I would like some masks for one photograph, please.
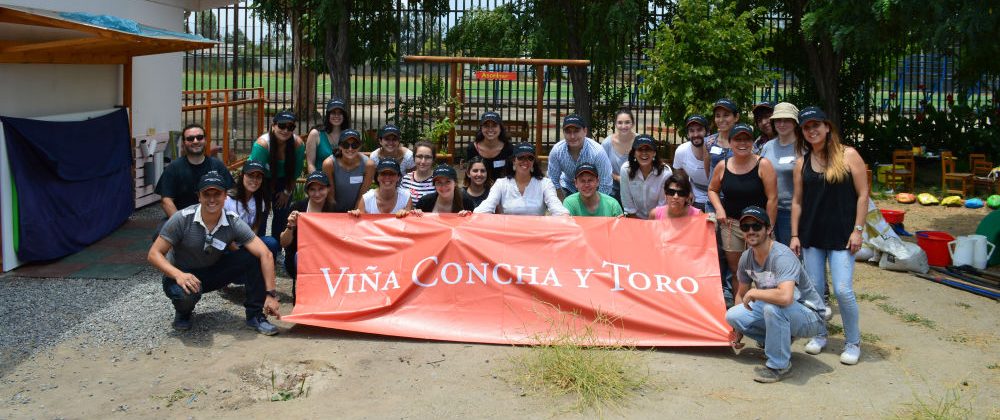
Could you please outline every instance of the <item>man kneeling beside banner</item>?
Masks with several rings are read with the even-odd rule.
[[[570,312],[578,328],[590,328],[598,343],[644,346],[729,346],[729,332],[722,295],[713,224],[701,216],[655,221],[626,219],[519,216],[480,214],[466,216],[430,214],[405,218],[368,215],[357,218],[344,214],[304,214],[299,218],[297,301],[292,314],[282,320],[310,325],[386,335],[466,342],[517,344],[538,344],[563,326],[552,325]]]

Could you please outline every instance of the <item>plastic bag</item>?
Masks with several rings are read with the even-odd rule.
[[[917,195],[917,200],[920,204],[925,205],[929,205],[938,204],[939,202],[937,198],[931,194],[927,193],[922,193]]]
[[[924,250],[920,248],[917,244],[895,240],[890,240],[883,243],[887,247],[882,254],[879,263],[879,268],[895,271],[900,271],[904,272],[911,271],[924,274],[928,272],[929,268],[927,256]]]

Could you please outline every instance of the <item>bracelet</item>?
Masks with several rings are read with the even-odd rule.
[[[798,235],[791,235],[791,238],[798,238]]]

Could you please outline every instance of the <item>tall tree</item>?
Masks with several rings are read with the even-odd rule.
[[[318,21],[312,11],[316,4],[317,0],[256,0],[252,6],[255,13],[274,26],[290,25],[292,36],[292,61],[293,65],[292,78],[294,89],[293,105],[298,120],[310,120],[317,113],[316,88],[318,76],[315,63],[317,31],[315,27]]]
[[[217,18],[213,11],[207,10],[208,11],[196,12],[195,15],[195,33],[207,39],[218,40],[220,39],[219,26]]]

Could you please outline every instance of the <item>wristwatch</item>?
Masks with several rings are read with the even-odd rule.
[[[853,229],[859,232],[863,231],[863,226],[861,225],[855,225]]]
[[[276,290],[269,290],[265,292],[266,294],[267,295],[273,298],[277,299],[278,297]]]

